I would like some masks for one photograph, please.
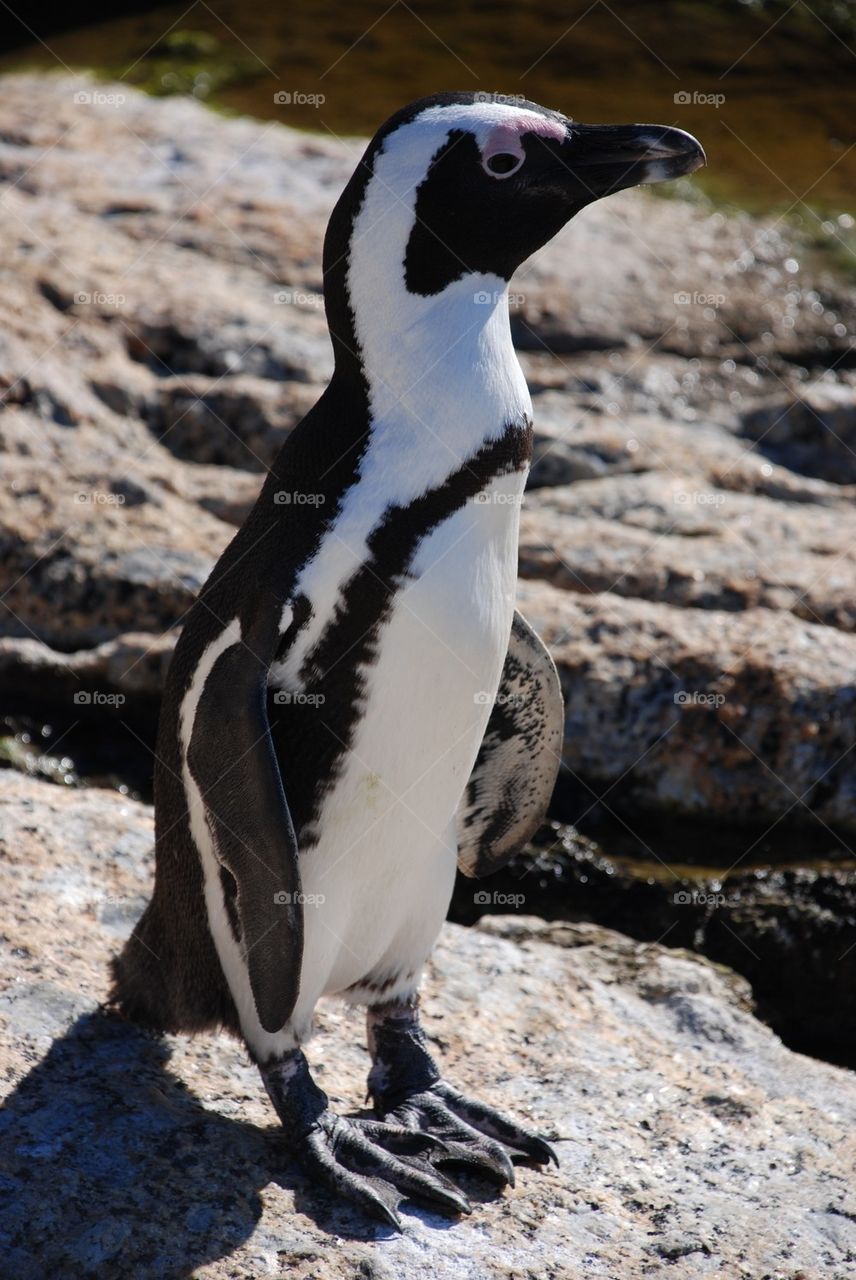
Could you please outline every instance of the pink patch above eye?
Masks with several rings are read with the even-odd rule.
[[[485,140],[482,150],[482,160],[484,164],[492,157],[499,154],[510,154],[522,160],[525,155],[521,139],[522,134],[529,132],[561,141],[565,136],[565,125],[559,121],[527,114],[521,114],[492,129]]]

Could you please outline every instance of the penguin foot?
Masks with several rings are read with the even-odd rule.
[[[426,1132],[441,1139],[444,1149],[431,1156],[436,1165],[453,1164],[483,1173],[500,1185],[515,1185],[514,1162],[531,1161],[540,1164],[559,1163],[555,1151],[544,1139],[482,1102],[468,1098],[441,1079],[423,1091],[413,1093],[391,1108],[376,1100],[376,1110],[385,1121],[416,1131]]]
[[[418,996],[374,1006],[368,1012],[368,1039],[374,1062],[369,1077],[369,1092],[378,1115],[384,1120],[415,1131],[428,1132],[441,1139],[446,1149],[431,1157],[434,1164],[456,1164],[485,1174],[500,1185],[515,1184],[514,1162],[559,1163],[555,1152],[545,1140],[482,1102],[469,1099],[442,1080],[428,1048],[418,1017]]]
[[[468,1214],[472,1208],[461,1190],[432,1163],[446,1151],[442,1139],[413,1128],[371,1120],[343,1119],[328,1109],[326,1095],[314,1084],[304,1055],[298,1050],[261,1069],[265,1085],[280,1119],[294,1142],[295,1153],[307,1174],[360,1207],[365,1213],[400,1231],[403,1225],[397,1211],[403,1199],[412,1197],[429,1204],[433,1209],[455,1214]]]
[[[459,1188],[432,1163],[443,1151],[444,1144],[433,1135],[411,1129],[369,1121],[346,1120],[327,1110],[298,1147],[298,1156],[306,1172],[324,1182],[334,1191],[357,1204],[366,1212],[398,1230],[403,1230],[397,1211],[403,1199],[413,1197],[440,1211],[455,1214],[467,1214],[472,1211],[469,1202]]]

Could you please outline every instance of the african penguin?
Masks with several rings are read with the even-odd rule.
[[[558,767],[564,714],[557,675],[547,651],[514,607],[519,509],[531,451],[531,402],[511,341],[506,288],[514,270],[591,201],[626,187],[687,174],[704,162],[700,145],[684,131],[660,126],[584,126],[534,103],[457,92],[420,100],[394,115],[375,135],[332,213],[324,245],[325,301],[336,364],[330,384],[284,445],[247,520],[217,564],[186,620],[166,682],[155,770],[156,878],[153,898],[114,966],[113,1002],[129,1016],[169,1032],[225,1027],[243,1038],[295,1149],[312,1175],[396,1227],[400,1200],[411,1195],[453,1214],[470,1210],[466,1198],[444,1170],[467,1165],[504,1184],[513,1180],[512,1161],[555,1159],[546,1141],[445,1083],[429,1051],[417,1016],[420,975],[445,918],[456,869],[480,876],[503,864],[531,834],[545,812]],[[303,1054],[317,1000],[326,994],[368,1006],[369,1088],[378,1120],[345,1120],[331,1113]]]

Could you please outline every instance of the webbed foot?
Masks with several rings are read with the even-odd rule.
[[[327,1097],[312,1080],[304,1054],[297,1050],[261,1070],[268,1093],[294,1145],[295,1153],[306,1172],[361,1208],[365,1212],[400,1231],[403,1227],[397,1211],[403,1199],[413,1197],[440,1211],[455,1214],[470,1212],[470,1205],[463,1193],[431,1162],[446,1152],[442,1139],[399,1124],[339,1117],[329,1110]]]
[[[414,1131],[428,1132],[442,1140],[445,1149],[433,1157],[434,1164],[458,1164],[486,1174],[501,1185],[514,1184],[514,1162],[528,1160],[541,1164],[559,1161],[551,1146],[542,1138],[481,1101],[469,1099],[440,1078],[440,1074],[428,1050],[418,1016],[418,1000],[414,998],[371,1007],[369,1011],[368,1036],[374,1064],[369,1076],[369,1089],[377,1114],[384,1120]]]
[[[381,1102],[376,1107],[379,1115],[387,1122],[430,1134],[441,1139],[446,1150],[437,1153],[435,1160],[438,1165],[453,1163],[487,1174],[501,1185],[514,1185],[515,1177],[513,1165],[515,1161],[533,1161],[540,1164],[559,1163],[556,1153],[545,1140],[482,1102],[468,1098],[442,1079],[422,1091],[412,1093],[397,1105],[389,1106]]]

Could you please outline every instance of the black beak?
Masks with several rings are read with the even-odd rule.
[[[629,187],[674,179],[691,173],[706,163],[705,153],[696,138],[681,129],[657,125],[585,125],[569,123],[568,137],[562,148],[567,165],[581,184],[590,191],[590,198],[595,199]]]

